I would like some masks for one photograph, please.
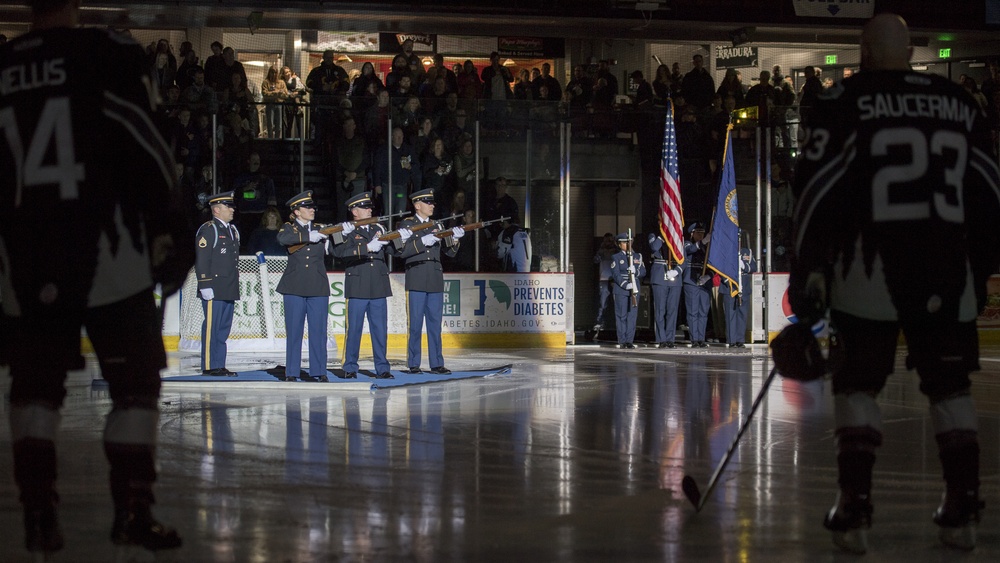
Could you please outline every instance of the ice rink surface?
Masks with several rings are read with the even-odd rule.
[[[860,558],[837,552],[820,523],[837,490],[830,382],[801,383],[776,379],[718,485],[698,515],[679,486],[686,473],[704,488],[746,415],[771,366],[765,347],[625,350],[589,345],[557,350],[445,350],[446,365],[455,371],[513,364],[512,374],[376,390],[322,383],[299,383],[300,388],[267,390],[163,390],[156,516],[179,529],[185,543],[172,560],[198,562],[402,561],[430,562],[793,561],[852,561]],[[983,349],[982,371],[973,376],[982,451],[982,495],[987,504],[976,551],[966,554],[942,547],[930,517],[944,489],[927,406],[914,373],[894,376],[881,396],[885,440],[875,467],[874,522],[866,561],[1000,561],[1000,379],[1000,346]],[[111,508],[100,436],[110,401],[91,357],[86,371],[71,373],[59,441],[60,511],[67,547],[56,561],[110,561]],[[12,473],[8,401],[0,404],[0,562],[28,561]],[[229,369],[262,369],[281,362],[281,357],[232,355]],[[198,357],[173,355],[167,374],[197,371]],[[390,356],[394,369],[405,367],[402,355]],[[362,350],[362,369],[372,367]]]

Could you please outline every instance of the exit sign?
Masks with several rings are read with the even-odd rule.
[[[832,65],[837,64],[837,59],[838,59],[837,55],[826,55],[825,58],[825,64],[828,65]]]
[[[944,49],[939,49],[939,58],[945,59],[946,58],[950,58],[951,56],[951,49],[949,48],[942,48]]]

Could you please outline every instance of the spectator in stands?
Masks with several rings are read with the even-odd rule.
[[[187,56],[188,52],[193,52],[193,45],[191,41],[183,41],[180,46],[179,50],[178,55],[179,60],[183,61]]]
[[[192,50],[182,56],[182,61],[175,74],[175,81],[181,92],[188,88],[193,83],[193,72],[196,68],[200,68],[199,61],[197,54]]]
[[[191,85],[181,93],[181,101],[187,105],[193,112],[206,112],[210,114],[217,113],[219,108],[218,99],[214,90],[206,84],[206,72],[198,67],[193,70],[193,81]]]
[[[450,199],[451,187],[454,178],[452,159],[445,150],[444,143],[441,139],[433,139],[427,154],[422,157],[422,176],[421,189],[432,189],[435,195],[446,201]]]
[[[610,69],[611,63],[607,60],[600,60],[598,70],[596,76],[596,80],[604,79],[606,86],[610,91],[612,100],[620,92],[617,79],[611,71]]]
[[[420,96],[423,102],[423,111],[425,115],[436,115],[442,108],[446,106],[446,99],[450,92],[448,92],[446,78],[443,74],[444,68],[439,69],[432,69],[428,74],[428,81],[425,82],[423,90]]]
[[[455,123],[455,116],[459,108],[459,100],[457,92],[449,92],[445,97],[443,106],[438,108],[438,112],[431,116],[434,122],[435,130],[444,128]]]
[[[370,91],[375,92],[384,87],[382,81],[375,72],[374,65],[370,62],[365,62],[362,67],[361,73],[352,83],[350,91],[350,95],[354,100],[366,96],[370,88],[375,87]]]
[[[513,198],[507,193],[509,181],[504,177],[499,175],[494,182],[495,198],[490,210],[487,219],[491,220],[503,217],[515,217],[519,215],[519,209],[517,204]],[[498,234],[502,227],[494,227],[494,231]]]
[[[807,66],[804,68],[805,80],[799,94],[799,113],[804,119],[809,111],[815,104],[823,90],[822,82],[820,76],[820,69],[812,66]]]
[[[446,222],[445,227],[449,229],[464,226],[474,221],[474,211],[467,208],[467,200],[466,191],[462,189],[456,189],[448,205],[439,211],[440,216],[450,216],[459,214],[463,216]],[[475,270],[475,238],[466,239],[458,248],[455,256],[442,255],[444,271],[455,272],[470,272]]]
[[[223,113],[230,112],[236,112],[242,122],[243,127],[247,130],[252,139],[257,138],[259,133],[259,119],[255,96],[250,89],[245,74],[234,72],[230,75],[230,87],[224,93],[225,105]]]
[[[414,47],[414,42],[410,39],[405,39],[401,45],[401,54],[404,56],[410,71],[411,85],[415,90],[423,83],[425,71],[420,57],[413,51]]]
[[[490,54],[490,66],[482,71],[481,78],[484,86],[482,96],[485,101],[483,109],[483,126],[488,129],[498,130],[505,127],[508,119],[507,101],[513,97],[513,93],[510,87],[513,78],[510,71],[505,67],[501,63],[499,54],[495,51]]]
[[[194,165],[199,167],[204,164],[211,164],[213,152],[213,139],[217,132],[212,127],[211,117],[208,112],[192,112],[192,122],[194,125],[192,129],[194,133],[198,151]]]
[[[283,131],[284,108],[283,104],[288,100],[289,96],[286,84],[278,75],[278,69],[274,66],[270,66],[265,78],[261,85],[262,96],[265,103],[265,121],[267,137],[274,139],[281,138]]]
[[[388,134],[388,123],[391,116],[392,109],[390,101],[390,94],[386,89],[380,89],[376,96],[376,103],[367,110],[364,121],[364,129],[368,147],[375,147],[385,145]]]
[[[223,55],[223,46],[221,42],[217,41],[213,41],[210,46],[211,50],[213,54],[206,59],[204,64],[206,84],[214,90],[222,89],[229,83],[227,79],[228,72],[226,70]]]
[[[394,107],[398,108],[404,105],[410,96],[416,96],[416,92],[412,87],[412,81],[410,76],[401,76],[394,86],[390,87],[389,91],[392,104]]]
[[[771,83],[770,71],[762,70],[759,75],[759,79],[758,83],[751,87],[748,91],[745,98],[746,105],[750,107],[757,107],[758,113],[758,123],[763,126],[771,125],[771,110],[775,105],[777,90]]]
[[[542,84],[539,89],[539,97],[536,101],[530,102],[529,120],[532,131],[545,135],[554,135],[559,118],[559,107],[556,101],[549,100],[550,95],[547,84]]]
[[[532,83],[536,99],[557,102],[562,99],[562,88],[560,83],[556,78],[551,75],[551,65],[547,62],[542,65],[540,74]],[[548,87],[548,97],[541,97],[541,86],[544,85]]]
[[[352,117],[346,117],[342,124],[342,133],[336,144],[337,171],[338,185],[341,191],[339,199],[345,201],[366,191],[367,172],[370,165],[370,157],[363,138],[357,131],[356,120]]]
[[[217,144],[221,153],[219,161],[219,166],[224,179],[229,179],[235,178],[248,158],[251,151],[251,131],[246,119],[242,118],[238,111],[229,110],[223,114],[218,123],[216,132]]]
[[[156,53],[155,65],[152,69],[153,85],[160,94],[164,95],[168,87],[174,85],[175,81],[175,70],[169,66],[168,53]]]
[[[167,56],[167,66],[171,71],[175,73],[177,69],[177,61],[172,51],[172,47],[167,39],[160,38],[156,45],[152,56],[150,60],[151,66],[155,66],[156,60],[161,53]]]
[[[222,54],[223,58],[225,78],[221,86],[216,89],[225,90],[234,83],[232,78],[233,74],[241,76],[242,82],[246,83],[248,81],[245,69],[242,63],[236,59],[236,55],[235,50],[231,47],[225,47]]]
[[[784,81],[784,76],[780,65],[774,65],[771,72],[771,79],[773,84],[776,88],[780,88],[781,83]]]
[[[289,104],[285,106],[284,133],[284,137],[291,137],[293,128],[299,128],[298,117],[302,115],[300,109],[295,105],[291,105],[301,103],[303,98],[306,94],[306,87],[302,80],[287,66],[283,66],[280,73],[280,77],[285,83],[288,94],[288,100]]]
[[[458,85],[458,92],[461,106],[463,101],[467,111],[476,112],[476,100],[482,97],[483,84],[473,62],[467,59],[463,64],[463,70],[461,74],[457,74],[456,78]]]
[[[435,53],[433,56],[433,69],[438,69],[438,74],[439,76],[443,74],[448,92],[458,92],[458,85],[456,73],[445,65],[443,55],[439,53]]]
[[[431,141],[438,138],[438,134],[434,132],[434,120],[426,116],[420,118],[420,129],[417,130],[417,134],[410,140],[410,144],[413,145],[413,153],[419,158],[423,158],[431,144]]]
[[[651,84],[653,91],[654,97],[653,101],[655,106],[665,107],[667,99],[671,97],[671,82],[670,69],[664,64],[660,64],[657,68],[653,82]]]
[[[455,176],[456,187],[464,192],[472,193],[476,193],[476,155],[474,151],[473,138],[464,136],[455,155],[453,167]],[[464,207],[458,211],[464,211]]]
[[[654,92],[649,82],[645,80],[642,71],[636,70],[631,73],[630,77],[637,86],[634,103],[635,107],[640,111],[646,111],[652,108],[654,97]]]
[[[675,98],[681,93],[682,89],[683,75],[680,70],[680,63],[675,61],[672,65],[670,76],[670,90],[671,96]]]
[[[412,145],[406,142],[401,128],[393,126],[391,147],[384,144],[377,150],[372,173],[372,181],[374,192],[381,197],[384,212],[398,213],[405,210],[410,193],[421,190],[422,171],[420,167],[420,161],[413,152]],[[391,179],[391,187],[389,182],[390,178],[389,170],[392,166]]]
[[[348,76],[344,68],[335,63],[335,52],[329,49],[324,51],[321,64],[311,70],[306,80],[307,89],[311,92],[311,102],[313,106],[312,120],[314,127],[314,140],[324,155],[329,155],[331,150],[329,141],[332,133],[331,128],[334,123],[334,111],[339,105],[339,100],[345,96],[350,85]]]
[[[461,143],[464,138],[471,138],[474,134],[474,130],[470,123],[465,109],[458,109],[455,114],[454,121],[452,124],[441,129],[440,136],[444,142],[446,151],[450,153],[456,153],[460,148]]]
[[[511,121],[520,128],[526,128],[528,124],[529,111],[531,106],[530,102],[536,98],[533,81],[530,78],[528,69],[523,68],[518,71],[514,84],[513,91],[512,116]]]
[[[200,148],[194,128],[191,122],[191,109],[181,108],[177,113],[176,118],[170,126],[170,133],[164,137],[168,144],[174,148],[175,162],[185,165],[185,175],[190,178],[194,175],[195,168],[199,164]]]
[[[567,84],[566,91],[570,96],[569,101],[571,114],[578,115],[584,114],[593,94],[593,82],[586,73],[583,65],[576,65],[573,70],[573,79]]]
[[[277,235],[282,224],[282,217],[276,206],[272,206],[267,208],[261,217],[260,223],[250,234],[246,246],[246,253],[252,255],[261,252],[266,256],[286,256],[287,252],[284,246],[277,241]]]
[[[687,103],[695,107],[698,112],[703,112],[707,110],[711,104],[713,96],[716,92],[714,80],[708,70],[703,67],[703,56],[700,54],[695,54],[692,59],[693,67],[683,78],[681,90]]]
[[[261,157],[258,152],[254,151],[248,155],[246,162],[246,168],[236,176],[232,184],[236,206],[238,211],[236,222],[241,232],[249,232],[256,227],[261,220],[261,216],[269,206],[276,206],[278,201],[274,181],[260,170],[261,164]]]
[[[596,82],[588,109],[591,119],[590,131],[589,136],[596,137],[608,137],[614,134],[615,126],[612,113],[615,99],[615,93],[604,77],[599,77]]]
[[[716,93],[724,100],[729,96],[733,97],[737,109],[745,106],[745,96],[742,83],[735,69],[727,69],[724,77]]]
[[[386,77],[385,84],[386,88],[392,92],[402,77],[406,76],[412,79],[412,75],[405,55],[400,53],[393,58],[390,71]]]
[[[987,111],[989,104],[984,94],[980,90],[975,79],[967,76],[961,83],[961,84],[979,104],[983,111]]]
[[[421,107],[419,98],[412,94],[407,97],[405,102],[398,107],[394,108],[392,115],[393,125],[398,126],[402,128],[407,139],[411,141],[415,138],[419,130],[421,113]]]

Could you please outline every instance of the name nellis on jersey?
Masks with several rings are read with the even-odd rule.
[[[979,111],[969,104],[963,103],[960,99],[945,95],[912,93],[904,94],[879,94],[860,96],[857,100],[857,106],[860,111],[859,119],[863,121],[873,119],[889,117],[926,117],[961,123],[965,125],[967,131],[972,131],[974,122]]]
[[[66,72],[63,68],[65,61],[62,57],[39,62],[31,62],[26,64],[11,66],[0,71],[0,94],[9,95],[20,91],[24,91],[46,86],[59,86],[66,82]]]

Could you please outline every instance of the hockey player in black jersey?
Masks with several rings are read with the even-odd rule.
[[[803,128],[801,152],[796,172],[794,253],[788,295],[800,325],[786,330],[804,346],[813,339],[807,327],[828,313],[838,339],[830,354],[835,411],[840,494],[824,523],[842,549],[864,553],[873,511],[871,492],[873,466],[882,438],[880,409],[876,399],[893,370],[897,338],[901,329],[907,343],[907,369],[917,369],[921,391],[927,396],[946,486],[944,497],[933,518],[946,545],[970,550],[975,544],[975,527],[980,515],[977,420],[971,395],[969,373],[978,369],[977,313],[985,306],[986,280],[1000,266],[1000,196],[996,158],[992,150],[985,116],[963,88],[939,76],[910,71],[909,29],[900,17],[882,13],[867,24],[861,37],[861,72],[824,92]],[[796,373],[796,360],[782,354],[788,347],[775,346],[775,359],[780,372]]]
[[[157,550],[180,546],[178,533],[156,521],[151,514],[158,426],[159,371],[165,364],[160,315],[154,303],[153,284],[160,283],[163,295],[176,291],[193,262],[193,247],[187,240],[194,223],[182,210],[171,153],[150,119],[157,98],[150,82],[143,50],[136,43],[101,30],[77,28],[80,0],[31,0],[33,30],[0,47],[0,238],[0,296],[3,312],[0,328],[12,379],[9,408],[15,477],[24,509],[25,543],[30,552],[51,553],[64,547],[57,515],[56,439],[68,370],[83,367],[80,345],[81,326],[85,327],[99,361],[102,377],[108,382],[112,407],[103,432],[103,447],[110,466],[110,487],[114,508],[111,542]]]

